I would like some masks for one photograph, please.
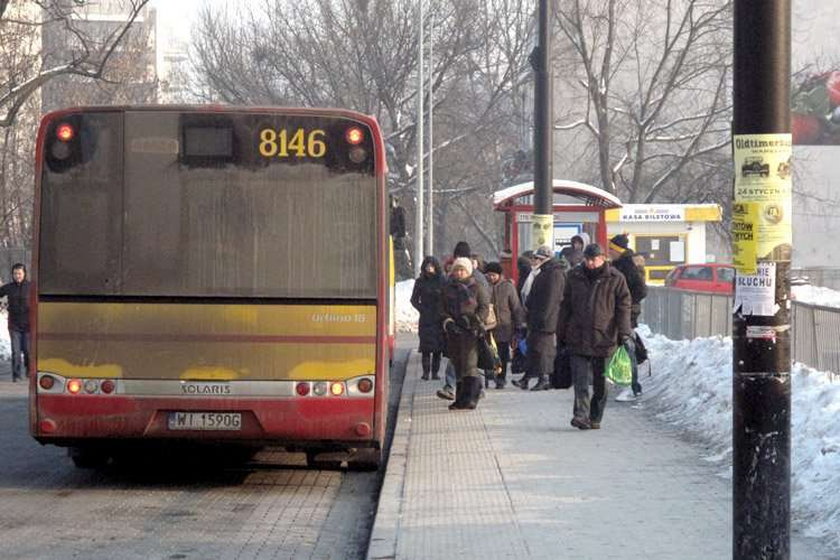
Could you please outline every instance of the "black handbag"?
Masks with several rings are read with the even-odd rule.
[[[554,362],[554,369],[550,377],[550,383],[553,388],[558,389],[567,389],[571,387],[573,383],[570,362],[570,355],[568,351],[565,347],[558,347],[556,356]]]

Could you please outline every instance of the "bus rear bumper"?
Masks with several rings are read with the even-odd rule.
[[[94,441],[127,439],[148,440],[166,440],[177,439],[222,442],[244,442],[271,445],[295,444],[316,446],[328,442],[332,445],[341,443],[351,446],[378,445],[373,440],[376,433],[373,398],[311,397],[272,399],[196,399],[101,396],[38,395],[38,416],[32,424],[32,434],[40,443],[72,446]],[[184,424],[185,417],[192,420],[192,424]]]

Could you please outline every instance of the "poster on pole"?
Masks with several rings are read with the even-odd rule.
[[[553,214],[541,215],[543,214],[534,214],[532,223],[533,247],[534,250],[542,246],[553,247],[553,240],[554,218]]]
[[[757,203],[751,202],[735,202],[732,206],[733,263],[740,274],[755,274],[757,262],[756,255],[756,234],[755,227],[759,220],[758,215],[759,208]]]
[[[757,265],[755,274],[736,274],[734,305],[734,311],[745,316],[749,315],[771,317],[775,315],[778,309],[775,299],[776,283],[776,262],[761,262]]]
[[[742,238],[743,245],[734,244],[733,250],[751,251],[750,243],[755,245],[755,259],[789,262],[792,248],[792,228],[791,224],[792,204],[792,182],[791,171],[792,139],[790,133],[733,135],[733,147],[735,170],[735,197],[733,208],[739,205],[740,214],[738,224],[741,232],[752,231],[752,242]],[[743,272],[755,269],[750,257],[745,254],[742,258]]]

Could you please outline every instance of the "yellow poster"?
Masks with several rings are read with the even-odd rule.
[[[745,231],[747,219],[752,228],[755,258],[762,260],[790,261],[792,242],[792,174],[791,170],[792,140],[791,134],[776,134],[734,135],[733,140],[733,149],[735,169],[735,205],[749,203],[750,207],[741,207],[741,234]],[[751,250],[746,244],[746,240],[735,235],[733,252]],[[748,260],[752,258],[744,254],[744,265],[749,268]],[[733,216],[733,233],[735,221]],[[754,264],[750,269],[755,270]]]
[[[759,219],[759,204],[754,202],[739,202],[735,201],[732,206],[733,263],[740,274],[756,274],[756,230]]]

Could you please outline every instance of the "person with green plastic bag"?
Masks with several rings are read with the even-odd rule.
[[[632,333],[630,316],[631,310],[631,297],[625,277],[608,263],[601,247],[597,244],[590,244],[584,250],[584,261],[569,271],[560,310],[557,332],[558,346],[565,345],[569,353],[575,395],[571,425],[581,430],[600,429],[607,398],[605,371],[606,363]],[[591,383],[594,392],[590,398],[589,387]]]

